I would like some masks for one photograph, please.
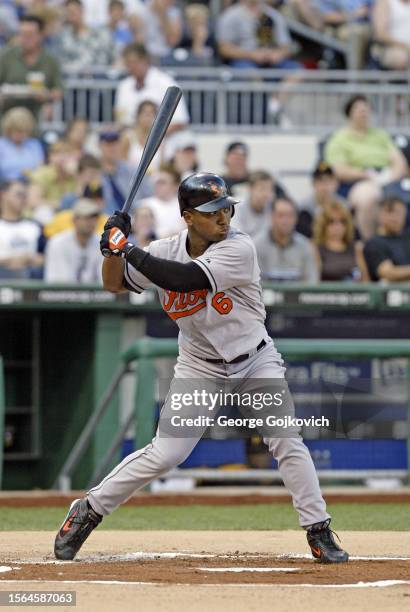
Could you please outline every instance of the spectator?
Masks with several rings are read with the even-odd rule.
[[[135,125],[123,131],[121,135],[121,145],[124,159],[128,162],[136,167],[140,161],[147,138],[158,109],[157,104],[150,100],[145,100],[140,103],[137,109]],[[162,146],[161,146],[149,166],[148,174],[158,170],[161,162],[161,158]]]
[[[351,56],[351,62],[348,67],[359,71],[366,63],[366,54],[370,38],[370,18],[374,0],[291,0],[300,19],[312,27],[334,36],[340,40],[349,44]]]
[[[132,233],[130,236],[129,240],[141,248],[148,246],[152,241],[157,239],[156,226],[154,213],[150,207],[142,205],[135,209],[132,218]]]
[[[110,0],[109,5],[109,14],[108,27],[111,34],[111,38],[114,49],[115,58],[120,58],[125,46],[133,42],[134,36],[131,28],[126,18],[125,10],[125,6],[122,0]]]
[[[221,58],[235,68],[271,68],[289,70],[298,70],[302,66],[291,58],[294,54],[292,42],[285,20],[281,14],[259,0],[239,0],[241,1],[226,9],[219,18],[217,32],[218,47]],[[285,127],[283,112],[283,108],[289,94],[289,87],[284,86],[278,97],[272,96],[269,105],[269,112],[273,121],[281,124]],[[284,82],[288,84],[295,81],[298,77],[285,77]]]
[[[330,281],[367,280],[367,272],[363,256],[363,247],[361,243],[354,240],[354,228],[352,216],[348,209],[338,201],[334,201],[327,204],[316,218],[314,224],[314,242],[320,274],[321,281]]]
[[[173,48],[177,46],[181,39],[182,33],[182,18],[181,13],[174,0],[148,0],[144,3],[139,3],[133,15],[133,19],[136,24],[138,34],[137,39],[142,42],[153,59],[157,60],[164,58],[170,54]]]
[[[76,174],[78,167],[78,154],[69,143],[61,140],[50,146],[49,153],[49,163],[39,167],[30,174],[31,182],[29,193],[29,205],[33,212],[33,217],[45,224],[50,220],[56,210],[59,208],[62,197],[67,193],[75,191],[76,183]]]
[[[384,68],[396,70],[407,70],[410,66],[410,2],[407,0],[376,0],[373,17],[374,33],[375,41],[383,45],[380,55],[380,62]]]
[[[249,178],[249,172],[248,164],[249,150],[247,144],[237,141],[229,144],[226,149],[224,161],[225,171],[222,178],[223,178],[227,186],[228,190],[231,194],[238,195],[237,192],[241,193],[247,187]]]
[[[120,137],[119,131],[105,131],[100,134],[99,139],[101,158],[101,163],[103,174],[102,182],[106,207],[105,212],[110,215],[116,210],[120,210],[122,207],[128,192],[134,173],[134,167],[122,160]],[[152,188],[150,179],[145,177],[137,193],[136,201],[152,195]]]
[[[7,44],[10,38],[17,32],[18,28],[18,21],[16,12],[15,8],[11,2],[3,2],[0,8],[0,48]]]
[[[370,278],[373,281],[404,282],[410,281],[410,231],[404,231],[406,216],[406,205],[400,200],[394,197],[382,200],[379,209],[379,223],[378,234],[365,243],[364,254]]]
[[[313,248],[308,239],[295,231],[297,212],[295,205],[290,199],[282,197],[273,202],[271,216],[271,225],[255,239],[255,244],[261,271],[262,280],[287,281],[296,281],[310,283],[317,283],[319,279],[319,274]]]
[[[159,238],[164,238],[172,235],[180,231],[186,227],[184,220],[181,216],[177,197],[178,189],[181,178],[177,171],[170,166],[162,165],[154,178],[154,196],[141,201],[141,205],[150,208],[154,215],[156,232]]]
[[[277,185],[270,174],[264,171],[254,171],[249,176],[249,194],[240,205],[236,206],[235,215],[232,221],[232,225],[254,238],[262,232],[265,233],[270,224],[270,219],[273,201],[277,198],[287,197],[281,187]]]
[[[60,204],[60,209],[63,210],[71,209],[75,203],[79,198],[84,196],[84,191],[88,185],[102,185],[102,176],[101,161],[94,156],[89,154],[85,154],[81,156],[78,164],[78,168],[76,176],[76,187],[75,191],[63,195]]]
[[[349,99],[345,106],[345,114],[348,119],[347,125],[336,132],[331,136],[325,148],[325,159],[333,168],[337,177],[343,184],[344,193],[348,194],[349,201],[355,210],[355,219],[361,236],[366,239],[372,236],[375,231],[377,213],[376,205],[381,193],[381,186],[401,178],[406,174],[407,168],[406,160],[385,130],[370,126],[370,105],[366,97],[362,95],[356,95]]]
[[[0,184],[0,211],[0,279],[28,279],[34,271],[42,266],[45,242],[40,225],[34,221],[24,218],[27,194],[27,187],[23,182],[16,180]]]
[[[66,24],[59,35],[60,51],[60,58],[63,66],[71,71],[86,72],[99,67],[104,67],[111,66],[114,61],[114,47],[111,39],[111,35],[107,28],[103,27],[95,28],[91,28],[86,25],[84,21],[82,4],[81,0],[66,0],[64,4],[66,12]]]
[[[137,108],[142,101],[149,99],[159,105],[168,87],[176,84],[172,78],[163,71],[151,65],[149,54],[142,45],[132,44],[125,47],[123,54],[125,65],[129,76],[121,81],[116,92],[115,113],[118,121],[125,125],[132,125],[135,119]],[[168,134],[185,128],[189,122],[189,117],[185,102],[182,98],[172,119]]]
[[[182,131],[171,135],[167,140],[165,144],[163,157],[165,162],[173,166],[181,176],[181,180],[183,180],[195,172],[199,171],[199,163],[196,142],[193,133],[186,131]]]
[[[61,99],[62,95],[62,85],[59,65],[55,58],[43,48],[44,21],[37,17],[27,15],[20,20],[18,45],[5,48],[0,54],[0,84],[2,91],[1,109],[2,113],[15,106],[23,106],[32,112],[37,120],[41,107],[45,116],[50,116],[52,108],[50,104]],[[19,97],[15,96],[16,86],[19,86]],[[20,90],[22,85],[26,86],[24,93]]]
[[[15,107],[5,113],[1,122],[3,135],[0,139],[0,180],[5,181],[15,180],[22,177],[27,172],[35,169],[39,166],[44,163],[44,151],[40,141],[32,137],[35,125],[34,118],[31,112],[23,107]]]
[[[313,191],[312,195],[303,201],[300,206],[296,230],[308,238],[312,238],[313,232],[312,226],[315,217],[321,213],[325,206],[335,201],[347,206],[347,202],[337,195],[339,183],[331,166],[325,162],[321,161],[312,173],[312,183]]]
[[[96,283],[101,284],[101,256],[99,248],[99,238],[96,233],[96,226],[98,221],[99,211],[98,204],[86,199],[80,199],[73,208],[73,218],[74,228],[60,233],[50,239],[47,245],[45,259],[45,281],[51,283]]]
[[[77,198],[74,203],[72,209],[68,209],[57,212],[48,224],[44,227],[44,233],[47,239],[61,232],[74,228],[74,210],[76,202],[84,198],[92,202],[98,206],[99,213],[96,228],[96,233],[100,236],[104,230],[104,226],[108,217],[104,212],[105,207],[105,203],[103,195],[103,191],[101,183],[93,181],[85,185],[81,197]]]
[[[180,58],[180,49],[185,49],[188,55],[184,59],[184,63],[198,65],[210,65],[215,62],[216,50],[216,44],[209,25],[210,19],[210,15],[209,8],[203,4],[193,3],[185,7],[185,30],[181,41],[179,45],[178,54],[174,53],[175,60]]]
[[[64,140],[70,144],[74,150],[76,150],[79,155],[81,155],[86,152],[87,146],[87,142],[89,135],[89,128],[87,120],[79,117],[77,117],[70,121],[67,125],[64,136]]]

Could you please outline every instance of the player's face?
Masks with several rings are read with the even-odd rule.
[[[201,238],[209,242],[218,242],[226,238],[229,228],[231,217],[231,207],[226,207],[210,213],[205,213],[194,210],[186,212],[184,216],[186,222],[191,232],[197,235]]]

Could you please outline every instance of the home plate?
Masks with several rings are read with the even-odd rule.
[[[277,568],[245,567],[237,568],[239,567],[225,568],[216,568],[198,567],[197,570],[209,572],[230,572],[234,573],[249,572],[292,572],[299,571],[301,568],[282,568],[284,567]]]

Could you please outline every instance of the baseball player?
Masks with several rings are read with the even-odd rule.
[[[178,195],[181,214],[188,227],[173,237],[155,241],[143,250],[127,242],[131,221],[126,213],[116,212],[107,222],[100,242],[102,251],[109,248],[113,256],[103,259],[103,287],[115,293],[128,290],[139,293],[151,284],[157,286],[162,307],[179,327],[179,355],[175,366],[173,382],[183,379],[220,379],[235,383],[235,379],[283,379],[285,374],[283,362],[265,328],[265,313],[259,279],[260,275],[254,244],[248,235],[229,226],[238,202],[229,195],[223,179],[212,173],[195,173],[180,183]],[[161,420],[169,407],[170,397],[168,393],[160,418],[157,434],[147,446],[129,455],[83,498],[74,500],[55,540],[55,555],[58,559],[72,560],[93,529],[136,491],[184,461],[200,439],[201,434],[174,438],[161,434]],[[322,563],[339,563],[348,561],[348,554],[338,546],[329,527],[330,519],[310,454],[298,433],[289,437],[266,437],[264,441],[277,462],[281,476],[290,494],[314,557]]]

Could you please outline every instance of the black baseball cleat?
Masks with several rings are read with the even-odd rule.
[[[55,557],[60,560],[73,560],[79,550],[92,531],[102,520],[102,516],[96,513],[90,506],[86,497],[74,500],[71,505],[68,513],[56,536],[54,548]]]
[[[314,524],[307,529],[307,539],[312,552],[313,557],[319,562],[328,564],[333,563],[343,563],[348,561],[349,557],[348,553],[339,547],[335,540],[333,535],[334,533],[329,526],[331,518],[322,522]],[[337,533],[335,534],[338,539]]]

